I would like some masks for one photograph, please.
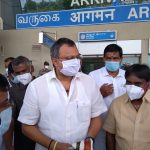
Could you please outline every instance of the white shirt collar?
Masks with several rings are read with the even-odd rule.
[[[48,75],[49,77],[48,76],[49,80],[56,79],[57,79],[55,71],[55,70],[54,68],[51,72],[51,76],[48,72]],[[74,78],[74,79],[79,78],[80,78],[80,72],[78,72]]]
[[[118,78],[120,75],[120,77],[124,77],[124,75],[125,71],[121,69],[119,69],[119,73],[117,74]],[[107,67],[102,68],[105,69],[103,71],[103,75],[106,76],[110,76],[106,68]]]

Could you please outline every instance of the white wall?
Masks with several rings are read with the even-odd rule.
[[[2,31],[1,30],[0,35],[2,38],[0,38],[0,72],[3,73],[4,71],[4,59],[8,57],[16,57],[20,55],[24,56],[32,60],[32,62],[35,68],[35,75],[37,75],[40,69],[44,67],[43,66],[44,61],[47,61],[51,63],[50,54],[50,49],[38,43],[38,32],[37,30],[33,30],[31,33],[31,30],[14,30],[10,31],[6,30],[8,31]]]

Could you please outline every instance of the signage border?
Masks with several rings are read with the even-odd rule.
[[[85,42],[92,41],[90,42],[94,41],[92,42],[105,41],[116,41],[117,39],[117,31],[115,30],[110,31],[112,30],[108,31],[96,31],[82,32],[78,32],[78,41],[81,42]],[[107,33],[114,32],[115,34],[115,38],[113,39],[109,39],[111,38],[108,39],[106,38],[104,39],[92,40],[88,39],[90,40],[86,39],[84,40],[80,40],[80,34],[84,33],[82,34],[91,33],[93,32],[94,33],[105,33],[109,32]]]
[[[52,11],[35,13],[17,14],[16,17],[16,29],[28,29],[41,28],[46,27],[44,28],[50,27],[54,28],[55,27],[65,27],[70,26],[68,27],[75,26],[83,26],[96,25],[113,24],[126,23],[145,22],[149,22],[150,20],[150,3],[144,3],[140,4],[124,5],[121,5],[105,7],[86,8],[82,9],[75,9],[59,11]],[[102,22],[100,17],[99,20],[100,18],[99,22],[98,19],[94,18],[94,21],[90,20],[91,18],[88,21],[85,16],[85,21],[77,22],[78,21],[71,22],[72,17],[71,15],[75,13],[76,15],[82,13],[87,13],[88,11],[92,13],[90,14],[91,16],[94,11],[100,12],[98,11],[110,11],[111,9],[115,11],[114,18],[113,20],[106,18],[105,17],[103,21]],[[134,17],[128,19],[127,16],[129,17],[129,13],[131,10],[131,8],[134,8],[138,12],[141,7],[147,7],[149,10],[149,16],[147,17],[144,16],[140,18],[138,15],[138,18]],[[52,20],[52,16],[57,18],[54,19],[60,19],[60,21],[56,22],[51,21],[44,23],[39,21],[40,20],[40,17],[46,15],[52,15],[51,18]],[[33,25],[30,20],[27,20],[27,17],[31,17],[31,21],[32,20],[38,21],[37,20],[40,22],[36,25]],[[126,15],[124,12],[124,16],[120,17],[117,12],[120,12],[124,10],[128,10],[127,11]],[[23,17],[21,18],[25,20],[19,20],[19,17]],[[57,17],[59,16],[53,16],[57,14],[61,16]],[[67,15],[68,19],[65,18]],[[33,16],[36,18],[32,18]],[[62,20],[66,19],[65,20],[65,21]],[[98,15],[100,15],[99,13]],[[69,18],[70,16],[70,20]]]

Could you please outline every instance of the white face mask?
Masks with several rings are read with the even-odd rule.
[[[62,60],[63,68],[59,71],[66,76],[75,76],[78,72],[81,66],[80,63],[80,59],[74,58],[76,59],[72,59],[63,61]]]
[[[8,77],[8,68],[5,68],[5,72]]]
[[[18,75],[16,76],[17,80],[24,85],[27,85],[30,81],[31,83],[32,77],[33,76],[29,73],[24,73],[26,74]]]
[[[126,90],[128,95],[130,99],[131,100],[135,100],[139,99],[143,96],[144,92],[144,89],[140,87],[133,85],[126,85]]]
[[[5,68],[5,72],[8,73],[8,68]]]
[[[0,136],[4,134],[9,128],[11,120],[12,114],[12,108],[10,107],[4,110],[0,113],[1,122],[0,127]]]
[[[45,65],[44,68],[47,69],[50,67],[47,65]]]

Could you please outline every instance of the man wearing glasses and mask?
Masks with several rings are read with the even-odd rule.
[[[32,81],[29,85],[24,99],[24,103],[22,108],[18,119],[22,124],[22,128],[24,133],[33,140],[37,142],[35,150],[53,150],[84,149],[84,148],[93,149],[92,144],[94,139],[102,125],[101,119],[99,115],[107,110],[106,106],[100,93],[99,90],[94,81],[91,77],[80,72],[79,72],[81,65],[80,55],[76,46],[74,42],[67,38],[59,38],[54,44],[51,48],[51,54],[52,62],[55,69]]]
[[[10,98],[13,103],[14,103],[14,116],[13,114],[14,122],[14,146],[15,150],[34,150],[35,146],[35,143],[22,134],[21,125],[21,124],[17,119],[19,115],[20,110],[22,106],[24,97],[28,84],[32,81],[31,68],[31,61],[27,58],[23,56],[19,56],[13,60],[12,63],[12,67],[14,72],[13,74],[14,76],[12,80],[16,82],[12,82],[12,86],[10,89]]]

